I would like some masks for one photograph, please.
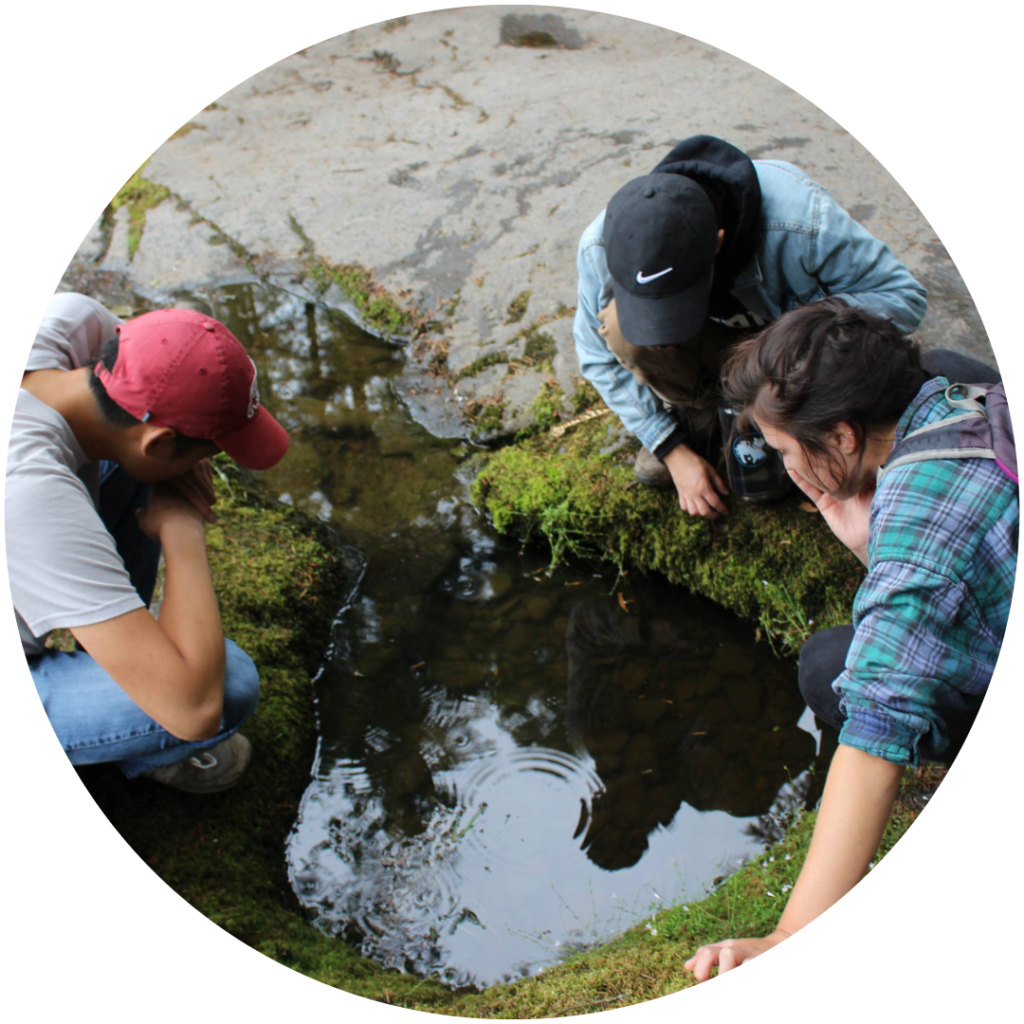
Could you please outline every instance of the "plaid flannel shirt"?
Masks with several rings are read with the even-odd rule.
[[[899,466],[887,473],[872,502],[868,549],[868,571],[852,607],[855,633],[842,675],[834,683],[847,717],[839,741],[895,763],[917,764],[919,757],[948,761],[960,746],[987,690],[1006,627],[1016,569],[1019,521],[1019,490],[990,459],[932,460]],[[899,422],[894,444],[911,431],[956,413],[942,395],[949,382],[942,377],[927,381]]]

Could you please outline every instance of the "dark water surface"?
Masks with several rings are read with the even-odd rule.
[[[548,575],[544,556],[499,539],[469,504],[463,462],[470,451],[465,443],[433,438],[411,420],[393,383],[403,354],[331,313],[279,292],[238,285],[203,297],[248,347],[259,368],[263,401],[293,434],[290,455],[264,477],[271,492],[330,523],[367,558],[360,589],[335,625],[331,653],[316,683],[321,738],[316,765],[286,852],[294,890],[322,929],[351,939],[364,954],[388,966],[479,985],[532,973],[569,951],[604,941],[659,907],[700,896],[711,881],[760,848],[767,816],[815,756],[815,739],[797,725],[803,713],[793,667],[753,640],[750,625],[661,581],[563,569]]]

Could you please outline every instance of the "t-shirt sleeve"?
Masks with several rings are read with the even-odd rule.
[[[54,369],[70,370],[79,368],[98,356],[102,344],[114,336],[121,321],[97,301],[87,296],[69,292],[55,294],[50,300],[30,351],[25,370]]]
[[[841,695],[846,717],[839,741],[895,763],[917,764],[919,743],[926,737],[928,749],[943,750],[949,739],[941,708],[953,689],[970,688],[972,680],[986,677],[972,656],[951,642],[949,624],[957,620],[969,598],[965,587],[942,573],[911,563],[887,561],[874,564],[861,586],[854,603],[855,635],[847,656],[846,667],[833,686]]]
[[[8,566],[14,606],[36,638],[55,628],[70,628],[98,623],[145,606],[131,580],[113,540],[96,511],[83,483],[69,470],[46,472],[31,466],[8,476],[5,506],[7,538],[32,538],[31,543],[7,543]]]

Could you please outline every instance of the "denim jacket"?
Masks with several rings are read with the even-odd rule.
[[[904,334],[914,330],[927,312],[926,290],[895,257],[891,250],[852,218],[832,198],[826,190],[793,165],[780,161],[754,161],[762,193],[761,230],[752,260],[738,276],[731,293],[751,312],[768,323],[793,308],[834,295],[893,321]],[[579,281],[574,337],[582,372],[626,426],[650,452],[664,442],[678,425],[653,393],[617,362],[598,332],[598,314],[613,298],[603,239],[604,216],[603,210],[581,236],[577,258]]]

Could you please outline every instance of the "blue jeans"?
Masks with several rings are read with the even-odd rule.
[[[28,659],[32,677],[51,723],[73,765],[115,762],[129,779],[143,771],[177,762],[218,744],[232,734],[257,708],[260,677],[251,659],[233,642],[225,639],[226,653],[223,714],[220,732],[211,739],[194,742],[181,741],[144,713],[87,653],[50,651]],[[160,545],[148,539],[138,526],[134,510],[147,505],[148,487],[137,482],[115,463],[101,464],[100,515],[112,536],[138,594],[148,606],[152,598],[160,555]]]

